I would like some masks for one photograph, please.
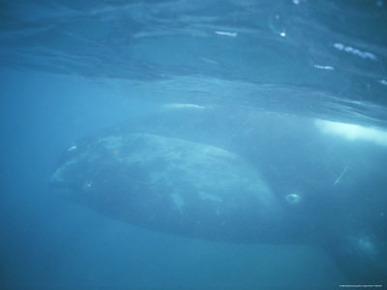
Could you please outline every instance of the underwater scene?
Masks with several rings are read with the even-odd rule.
[[[307,289],[382,288],[387,286],[387,2],[382,0],[277,0],[164,0],[106,0],[94,1],[53,0],[0,2],[0,235],[0,289]]]

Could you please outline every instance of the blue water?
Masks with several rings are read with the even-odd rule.
[[[186,103],[204,106],[222,105],[239,110],[244,107],[264,112],[349,123],[374,128],[381,132],[387,131],[387,3],[383,1],[251,1],[247,0],[165,1],[91,1],[47,1],[0,3],[0,87],[0,288],[7,289],[115,289],[336,289],[339,284],[351,284],[328,253],[312,244],[300,245],[243,244],[193,239],[151,231],[107,217],[88,208],[62,199],[50,191],[50,179],[63,152],[83,138],[94,135],[121,122],[152,116],[165,104]],[[380,172],[371,191],[383,196],[386,188],[384,174]],[[383,140],[377,150],[385,158],[387,153]],[[380,223],[386,225],[385,217]]]

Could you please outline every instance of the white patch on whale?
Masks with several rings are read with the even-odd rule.
[[[205,106],[197,105],[198,104],[182,103],[171,103],[169,104],[165,104],[163,107],[167,109],[199,109],[201,110],[206,108]]]
[[[292,193],[290,194],[289,194],[285,196],[285,200],[286,200],[288,204],[292,205],[296,205],[300,203],[302,200],[302,198],[300,194],[298,193]]]
[[[75,145],[73,145],[66,150],[69,152],[77,150],[77,146]]]
[[[359,140],[372,142],[378,145],[387,146],[387,131],[377,128],[360,126],[360,125],[351,124],[335,122],[325,120],[315,119],[315,124],[322,132],[327,134],[336,135],[352,141]]]

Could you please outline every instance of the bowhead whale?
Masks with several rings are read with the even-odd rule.
[[[382,162],[387,160],[386,148],[373,144],[344,140],[320,130],[321,124],[311,120],[283,114],[232,108],[205,108],[201,106],[182,106],[169,106],[154,116],[140,121],[134,121],[109,129],[97,136],[84,139],[67,150],[52,176],[52,187],[55,192],[92,208],[108,216],[151,229],[195,238],[250,243],[309,243],[323,247],[333,256],[350,281],[357,284],[383,284],[387,276],[386,254],[387,242],[385,210],[387,202],[387,197],[382,194],[387,188]]]

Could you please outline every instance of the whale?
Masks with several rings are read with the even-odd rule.
[[[78,148],[78,153],[55,171],[52,178],[57,187],[63,186],[64,190],[70,190],[74,199],[108,215],[147,227],[169,232],[202,238],[228,239],[238,241],[249,241],[253,236],[267,235],[270,229],[267,225],[273,225],[280,216],[279,204],[272,192],[257,170],[245,160],[236,154],[218,147],[159,135],[139,133],[133,133],[122,135],[109,135],[99,139],[83,148]]]
[[[335,134],[329,134],[327,127],[330,123],[302,117],[241,107],[185,105],[168,104],[151,116],[126,122],[107,129],[96,135],[84,138],[64,151],[51,177],[51,185],[53,192],[69,200],[85,205],[104,215],[149,229],[193,238],[240,243],[290,244],[295,243],[311,244],[324,248],[333,258],[351,283],[364,284],[383,284],[387,276],[387,242],[385,209],[387,204],[386,190],[387,186],[383,165],[386,160],[386,148],[373,142],[348,140]]]

